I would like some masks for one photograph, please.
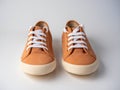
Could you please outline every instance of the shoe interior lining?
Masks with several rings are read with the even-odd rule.
[[[67,26],[74,29],[75,28],[79,25],[77,22],[73,21],[69,21],[67,24]]]

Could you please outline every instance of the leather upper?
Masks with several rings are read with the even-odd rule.
[[[85,35],[86,39],[85,41],[87,44],[88,49],[87,50],[83,48],[75,48],[68,50],[68,34],[72,32],[73,28],[69,26],[71,25],[72,27],[72,25],[76,27],[80,25],[79,23],[73,20],[72,20],[68,22],[67,23],[65,27],[67,27],[66,30],[67,28],[67,32],[63,32],[62,37],[62,48],[63,56],[62,54],[63,60],[64,60],[69,63],[77,65],[86,65],[91,64],[96,60],[96,56],[88,40],[86,36]],[[82,26],[80,31],[84,32],[85,33],[83,29],[83,28]]]
[[[46,43],[48,50],[47,50],[40,48],[36,48],[32,47],[34,48],[28,48],[30,49],[26,50],[27,46],[27,42],[26,44],[21,58],[22,62],[29,64],[36,65],[40,65],[47,64],[53,61],[54,59],[54,55],[52,45],[52,37],[47,23],[43,21],[39,21],[41,22],[38,22],[35,26],[30,29],[30,31],[35,30],[39,30],[40,29],[45,33],[46,37]],[[45,31],[43,27],[44,27],[44,26],[48,28],[48,32]]]

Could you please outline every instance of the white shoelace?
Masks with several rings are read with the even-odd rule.
[[[73,48],[83,48],[88,49],[87,44],[84,40],[87,39],[85,37],[85,33],[83,32],[79,32],[81,26],[79,26],[73,30],[69,35],[68,33],[68,43],[69,41],[68,46],[68,50],[72,49]]]
[[[28,43],[27,44],[28,46],[26,50],[28,50],[28,49],[33,47],[36,48],[41,48],[49,50],[48,49],[46,46],[46,42],[45,44],[46,40],[47,39],[43,38],[47,36],[42,32],[44,31],[41,30],[36,30],[34,31],[30,31],[28,35],[28,36],[31,35],[33,36],[30,36],[28,39]],[[34,37],[33,35],[34,34]],[[44,37],[43,37],[43,36],[44,36]]]

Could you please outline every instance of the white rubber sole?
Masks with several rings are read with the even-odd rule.
[[[56,60],[54,60],[54,61],[48,64],[42,65],[32,65],[21,62],[21,64],[20,65],[23,71],[28,74],[35,75],[44,75],[49,73],[53,71],[56,67]]]
[[[89,65],[76,65],[65,62],[67,61],[62,60],[62,63],[63,67],[67,72],[78,75],[87,75],[92,73],[96,71],[98,67],[99,63],[98,64],[98,60],[97,60],[93,63]]]

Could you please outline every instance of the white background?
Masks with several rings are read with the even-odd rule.
[[[0,90],[120,90],[120,0],[0,0]],[[85,30],[92,46],[96,54],[98,59],[100,62],[100,66],[97,72],[93,74],[86,76],[75,76],[68,73],[63,70],[61,63],[61,35],[64,27],[67,21],[73,19],[85,25]],[[27,38],[27,34],[29,30],[29,27],[33,25],[40,20],[44,20],[49,24],[53,38],[53,45],[55,54],[57,61],[57,69],[52,73],[48,75],[35,77],[36,76],[30,76],[23,73],[19,67],[20,59],[25,43]]]

